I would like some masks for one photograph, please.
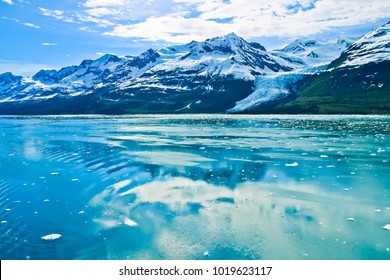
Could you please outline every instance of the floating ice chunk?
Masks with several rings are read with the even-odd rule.
[[[4,220],[0,222],[2,223],[1,224],[7,223],[8,222]]]
[[[204,256],[209,256],[209,251],[206,251],[202,254],[204,254]]]
[[[386,224],[383,228],[383,229],[388,230],[390,231],[390,224]]]
[[[47,199],[43,200],[43,202],[49,202],[50,200],[51,199]]]
[[[50,175],[58,175],[60,173],[58,172],[51,172]]]
[[[5,211],[10,211],[11,209],[10,208],[6,208]]]
[[[300,165],[296,162],[290,164],[288,163],[286,163],[285,166],[288,167],[295,167]]]
[[[72,182],[78,182],[79,180],[80,179],[74,178],[73,177]]]
[[[125,217],[123,222],[124,224],[132,227],[137,226],[139,225],[134,221],[126,217]]]
[[[373,211],[377,212],[381,212],[381,209],[376,209]]]
[[[320,158],[328,158],[330,156],[324,155],[320,155]]]
[[[381,153],[386,151],[385,150],[381,148],[380,147],[377,151],[377,153]]]
[[[86,212],[84,211],[79,211],[78,214],[84,214]]]
[[[58,239],[63,235],[59,234],[48,234],[50,235],[42,236],[41,239],[44,240],[53,240]]]
[[[350,217],[351,218],[347,218],[346,220],[351,221],[355,221],[355,219]]]

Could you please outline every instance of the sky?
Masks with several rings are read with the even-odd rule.
[[[121,55],[137,55],[150,48],[156,49],[168,46],[187,43],[193,40],[199,41],[233,32],[247,40],[261,43],[268,49],[279,48],[298,38],[307,37],[311,38],[334,39],[341,35],[362,35],[390,20],[390,1],[382,0],[252,0],[60,0],[0,0],[0,73],[8,72],[29,77],[41,69],[58,69],[65,66],[80,64],[83,59],[95,59],[106,53]]]

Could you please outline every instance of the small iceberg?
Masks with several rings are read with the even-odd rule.
[[[388,230],[390,231],[390,224],[386,224],[383,228],[383,229]]]
[[[355,221],[355,219],[353,218],[348,218],[345,220],[350,221]]]
[[[126,217],[125,216],[123,223],[128,226],[135,227],[133,226],[138,226],[138,224],[134,221]]]
[[[53,240],[58,239],[63,235],[59,234],[48,234],[50,235],[42,236],[41,239],[44,240]]]
[[[285,166],[288,167],[295,167],[300,165],[296,162],[290,164],[288,163],[286,163]]]

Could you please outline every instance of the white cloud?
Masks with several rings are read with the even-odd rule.
[[[85,12],[91,16],[98,17],[106,16],[111,15],[117,15],[118,13],[118,11],[114,9],[109,9],[105,7],[101,7],[99,8],[95,8],[86,10]]]
[[[97,31],[93,30],[86,26],[82,26],[84,27],[80,27],[79,30],[84,31],[95,33],[97,33]]]
[[[110,17],[110,21],[114,19],[119,21],[123,20],[128,21],[142,21],[149,17],[154,16],[154,17],[166,15],[172,13],[177,13],[181,9],[178,5],[165,0],[131,0],[109,1],[95,0],[93,1],[87,1],[82,5],[87,8],[83,11],[91,16],[98,17],[103,17],[107,18]]]
[[[233,32],[247,39],[257,38],[267,36],[286,38],[290,37],[309,36],[334,30],[340,27],[346,27],[365,24],[386,18],[390,9],[390,2],[381,0],[357,0],[352,3],[348,0],[281,0],[277,1],[261,0],[168,0],[83,0],[79,6],[82,10],[74,11],[50,10],[43,8],[39,8],[42,14],[62,21],[83,24],[80,30],[86,30],[92,32],[103,32],[104,35],[148,41],[163,41],[171,43],[185,43],[192,40],[203,40],[212,36],[217,36]]]
[[[115,24],[109,21],[109,20],[83,13],[75,12],[77,13],[65,13],[64,11],[58,10],[50,10],[45,8],[39,7],[39,9],[42,15],[54,18],[65,22],[74,23],[93,23],[97,25],[99,27],[103,27],[112,26]]]
[[[95,23],[98,25],[96,26],[103,27],[112,26],[115,24],[109,21],[109,20],[98,18],[88,15],[77,14],[77,17],[79,21],[84,22]]]
[[[14,4],[12,0],[1,0],[4,2],[10,5],[13,5]]]
[[[89,8],[102,7],[103,7],[122,6],[126,4],[127,1],[125,0],[87,0],[84,4],[84,6]]]
[[[50,43],[46,42],[41,44],[43,45],[41,46],[56,46],[59,44],[55,43]]]
[[[105,35],[121,37],[131,37],[140,38],[151,41],[157,41],[161,40],[176,43],[188,42],[192,40],[201,40],[216,35],[225,33],[226,29],[225,27],[213,21],[206,21],[196,18],[188,19],[181,15],[167,15],[169,16],[157,17],[159,18],[151,17],[144,22],[131,25],[117,25],[112,31],[104,33]],[[229,28],[233,28],[232,24]]]
[[[41,27],[32,23],[23,23],[24,25],[30,27],[38,29]]]
[[[24,22],[20,21],[19,19],[6,17],[2,16],[1,19],[15,22],[16,23],[22,24],[29,27],[38,29],[39,28],[41,27],[37,25],[32,23]]]
[[[333,28],[352,26],[375,21],[382,18],[387,18],[390,5],[389,1],[375,0],[360,0],[354,1],[353,5],[347,0],[319,0],[315,2],[308,0],[284,0],[276,1],[260,0],[256,1],[250,0],[233,0],[229,1],[217,0],[199,0],[195,1],[183,0],[174,0],[180,12],[172,12],[162,15],[151,16],[135,24],[124,24],[118,23],[113,30],[103,33],[106,35],[131,38],[140,38],[144,40],[156,41],[161,40],[174,43],[184,43],[194,39],[201,40],[213,36],[234,32],[248,39],[264,36],[273,36],[286,37],[307,36],[328,31]]]
[[[63,16],[64,12],[59,10],[50,10],[40,7],[39,8],[39,9],[44,16],[49,16],[54,17],[58,19],[63,19]]]
[[[71,23],[75,23],[75,21],[72,17],[68,16],[65,16],[65,12],[60,10],[51,10],[40,7],[39,8],[39,9],[42,15],[55,18],[55,19],[60,20]]]

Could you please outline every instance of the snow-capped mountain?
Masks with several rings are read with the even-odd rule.
[[[327,70],[319,74],[304,86],[297,99],[279,107],[281,112],[334,113],[373,113],[377,114],[390,113],[390,22],[382,26],[375,29],[356,41],[335,60],[330,63]]]
[[[297,94],[308,78],[315,74],[325,70],[331,61],[340,56],[342,52],[352,45],[352,43],[359,37],[353,37],[341,36],[336,40],[318,40],[306,38],[296,40],[279,50],[272,51],[273,57],[278,57],[293,69],[285,73],[274,73],[273,75],[261,76],[257,76],[255,82],[255,88],[252,94],[244,99],[237,102],[234,107],[228,110],[229,113],[236,113],[241,112],[256,111],[258,107],[262,107],[265,104],[273,103],[287,99],[291,96]]]
[[[136,89],[140,89],[148,91],[157,89],[164,90],[180,90],[184,91],[192,89],[202,90],[206,92],[212,90],[212,83],[217,80],[223,80],[227,79],[231,80],[254,81],[257,76],[290,71],[294,69],[285,63],[278,63],[278,58],[267,52],[261,45],[251,44],[236,35],[232,33],[225,36],[209,39],[203,42],[192,42],[186,45],[176,46],[160,50],[155,52],[156,61],[152,66],[134,79],[125,79],[121,84],[118,91]],[[119,68],[112,74],[113,80],[119,80],[116,78],[122,76],[123,69]]]
[[[305,39],[296,40],[280,50],[268,51],[259,43],[250,43],[233,33],[224,36],[212,38],[202,42],[193,41],[187,44],[169,47],[158,50],[150,49],[138,56],[119,57],[110,53],[95,60],[84,60],[80,65],[66,67],[59,70],[41,70],[30,79],[6,73],[0,75],[0,113],[24,114],[31,113],[138,113],[169,112],[235,112],[250,111],[269,103],[287,100],[296,95],[313,74],[325,70],[330,61],[338,57],[342,51],[349,47],[348,51],[355,46],[351,37],[341,37],[336,41]]]
[[[71,66],[58,70],[41,70],[31,78],[16,77],[11,74],[5,75],[0,81],[2,96],[0,103],[21,107],[30,101],[36,103],[46,100],[52,102],[57,99],[64,103],[73,103],[77,96],[88,96],[90,107],[92,102],[99,103],[97,111],[122,112],[133,111],[148,112],[152,110],[168,112],[173,111],[188,111],[221,112],[234,106],[235,102],[247,96],[251,93],[256,77],[291,71],[296,67],[267,51],[264,47],[257,43],[250,43],[232,33],[225,36],[212,38],[202,42],[193,42],[183,45],[170,47],[159,50],[149,50],[136,57],[120,57],[113,55],[106,55],[96,60],[85,60],[78,66]],[[80,108],[81,112],[85,112],[85,108]],[[45,113],[49,108],[44,108]],[[76,103],[81,106],[80,102]]]
[[[291,62],[313,67],[327,65],[341,54],[341,52],[345,50],[353,44],[359,37],[340,36],[337,40],[318,40],[307,38],[299,39],[294,41],[282,49],[274,52],[275,54],[287,59],[288,61],[292,57],[296,59]],[[288,54],[288,57],[282,56],[282,54]]]
[[[364,65],[370,63],[379,63],[383,61],[390,60],[390,21],[388,23],[382,26],[375,29],[364,36],[360,39],[353,43],[349,49],[344,53],[341,59],[344,59],[342,63],[337,67],[352,67]]]

